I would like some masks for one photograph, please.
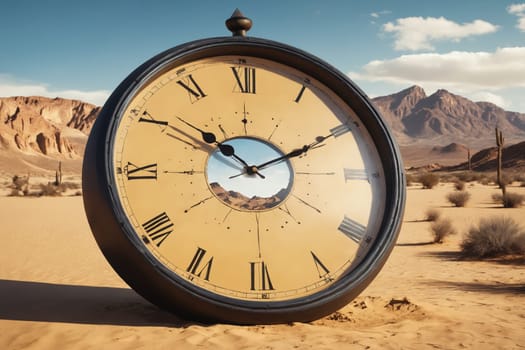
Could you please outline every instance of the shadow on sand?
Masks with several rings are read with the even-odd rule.
[[[441,281],[434,281],[427,284],[437,288],[447,288],[458,289],[470,292],[482,292],[486,293],[509,294],[525,294],[525,284],[491,283],[463,282]]]
[[[182,327],[189,326],[188,322],[154,306],[130,289],[124,288],[68,285],[0,279],[0,319],[13,320],[74,323],[87,324],[99,324],[137,326],[155,326]]]

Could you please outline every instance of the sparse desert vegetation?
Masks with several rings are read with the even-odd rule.
[[[497,216],[489,218],[482,218],[477,226],[471,226],[460,245],[463,257],[468,258],[474,258],[478,259],[499,257],[514,254],[525,254],[525,231],[517,222],[510,218],[503,216]]]
[[[471,196],[469,192],[465,191],[454,191],[456,192],[452,192],[447,195],[447,200],[455,206],[458,207],[464,207],[470,198]]]
[[[441,218],[435,221],[431,224],[430,228],[433,238],[433,243],[443,243],[447,237],[453,235],[457,234],[457,232],[453,225],[451,220],[447,218]]]
[[[419,176],[418,181],[423,185],[421,186],[425,189],[431,189],[438,184],[439,184],[440,180],[439,176],[437,174],[430,172],[427,173],[424,173]]]
[[[454,183],[454,188],[458,191],[464,191],[466,184],[464,181],[457,179]]]
[[[437,220],[441,217],[441,212],[438,210],[434,208],[430,208],[429,210],[428,208],[425,214],[425,221],[428,221],[433,222]]]
[[[522,206],[524,201],[525,201],[525,196],[518,193],[512,192],[507,192],[504,194],[497,193],[493,194],[492,199],[497,203],[502,204],[504,208],[518,208]]]
[[[20,197],[25,196],[29,197],[52,196],[81,196],[81,185],[80,181],[66,181],[62,182],[61,177],[59,182],[57,178],[53,181],[41,176],[33,176],[29,175],[24,176],[16,175],[12,176],[11,182],[6,186],[9,190],[8,196],[16,196]]]

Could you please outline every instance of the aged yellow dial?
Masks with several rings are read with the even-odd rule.
[[[169,270],[188,282],[217,294],[244,300],[286,300],[310,295],[328,287],[351,269],[367,251],[377,232],[374,216],[382,216],[385,182],[378,154],[368,146],[370,138],[353,111],[327,88],[310,76],[291,67],[265,59],[237,55],[206,58],[163,69],[143,82],[127,102],[116,128],[112,149],[112,164],[118,196],[136,234],[153,257]]]

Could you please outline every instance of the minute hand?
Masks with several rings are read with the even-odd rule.
[[[307,145],[305,145],[301,148],[297,148],[286,154],[256,166],[256,168],[260,170],[265,168],[273,164],[281,162],[286,159],[300,156],[305,153],[309,150],[321,146],[320,144],[328,138],[334,135],[330,134],[327,136],[318,136],[315,141]]]

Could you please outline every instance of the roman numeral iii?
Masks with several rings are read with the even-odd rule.
[[[362,169],[352,169],[344,168],[344,173],[345,181],[354,180],[368,180],[368,176],[366,170]]]

